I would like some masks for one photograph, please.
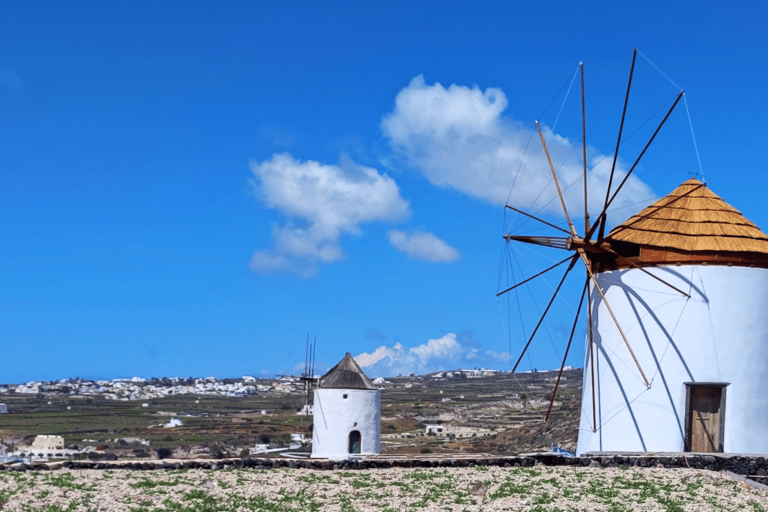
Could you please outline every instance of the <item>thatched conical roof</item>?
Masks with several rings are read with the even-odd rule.
[[[368,389],[373,390],[377,389],[364,373],[354,360],[348,351],[341,361],[324,375],[319,379],[318,388],[355,389]]]
[[[617,241],[692,253],[699,252],[758,253],[768,254],[768,236],[739,212],[710,190],[699,180],[692,178],[682,184],[668,195],[660,199],[623,223],[615,227],[605,238],[610,242]]]

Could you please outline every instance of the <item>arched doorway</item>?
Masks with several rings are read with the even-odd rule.
[[[361,435],[359,431],[355,430],[350,432],[349,437],[349,447],[348,452],[351,454],[361,454]]]

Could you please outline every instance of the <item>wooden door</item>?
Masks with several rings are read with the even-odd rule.
[[[690,451],[695,452],[720,452],[722,443],[721,434],[722,429],[721,401],[722,388],[696,386],[690,389]]]

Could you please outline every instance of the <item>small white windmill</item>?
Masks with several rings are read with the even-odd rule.
[[[358,455],[372,455],[380,453],[380,431],[381,427],[380,402],[380,391],[363,372],[354,360],[350,353],[346,353],[340,362],[320,378],[314,392],[312,457],[318,457],[343,460]]]

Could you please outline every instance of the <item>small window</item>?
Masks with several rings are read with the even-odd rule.
[[[343,399],[348,399],[348,394],[343,394]]]

